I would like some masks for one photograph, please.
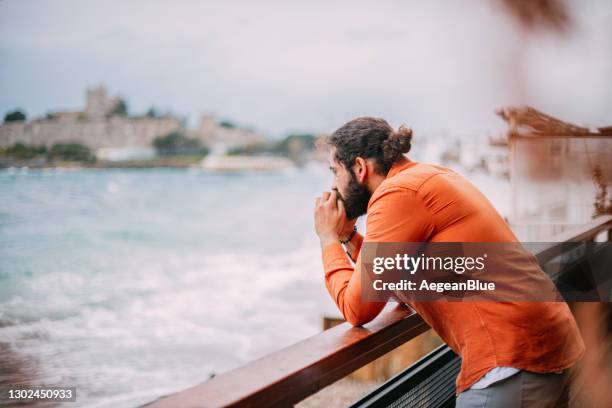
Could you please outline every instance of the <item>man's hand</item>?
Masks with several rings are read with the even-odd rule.
[[[315,228],[320,240],[322,249],[329,244],[338,241],[341,234],[345,232],[347,222],[345,210],[342,200],[338,200],[337,192],[334,190],[331,192],[324,192],[322,196],[316,198],[314,215],[315,221]]]
[[[340,240],[345,241],[353,232],[354,227],[357,222],[357,218],[349,219],[344,216],[344,224],[338,232],[339,238]],[[338,200],[343,206],[343,208],[345,211],[344,202],[340,196],[340,195],[335,187],[333,190],[338,196]]]

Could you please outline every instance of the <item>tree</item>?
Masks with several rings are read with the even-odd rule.
[[[201,141],[197,139],[188,137],[179,131],[173,131],[166,135],[157,137],[153,140],[153,145],[159,155],[169,155],[202,154],[204,155],[208,153],[208,149],[202,146]]]
[[[159,115],[154,107],[150,107],[145,114],[145,116],[151,118],[155,118],[159,117]]]
[[[128,116],[128,107],[127,103],[124,98],[119,98],[116,105],[110,113],[110,115]]]
[[[284,154],[288,154],[293,155],[302,153],[307,150],[313,150],[315,147],[316,136],[309,134],[291,134],[277,144],[276,149],[280,152]]]
[[[229,129],[232,129],[237,128],[237,125],[231,121],[229,120],[223,120],[219,122],[219,126]]]
[[[22,111],[18,109],[13,110],[7,113],[6,114],[4,118],[4,122],[25,121],[26,119],[26,114]]]

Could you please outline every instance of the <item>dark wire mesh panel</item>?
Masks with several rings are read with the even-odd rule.
[[[442,345],[415,363],[399,374],[389,380],[354,404],[353,408],[378,407],[401,408],[408,407],[455,407],[455,381],[460,369],[461,360],[448,346]]]
[[[441,407],[446,406],[450,399],[454,401],[455,387],[455,381],[460,369],[461,361],[457,356],[437,372],[427,378],[409,390],[397,400],[388,406],[389,408],[422,407]]]

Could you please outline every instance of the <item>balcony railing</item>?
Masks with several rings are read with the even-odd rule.
[[[291,406],[430,329],[425,322],[410,308],[401,304],[362,327],[352,327],[349,323],[344,323],[259,359],[183,391],[163,397],[147,405],[154,408],[203,407],[283,407]],[[575,243],[592,241],[601,233],[607,233],[607,240],[612,242],[612,216],[601,216],[588,224],[553,238],[554,242],[546,244],[536,255],[540,263],[546,262]],[[449,374],[455,365],[454,357],[447,346],[442,346],[400,375],[404,387],[418,389],[419,384],[431,383],[432,367],[438,372],[440,367],[448,367]],[[399,379],[392,380],[360,401],[359,406],[371,406],[373,398],[380,402],[379,394],[389,399],[390,391],[397,387]],[[444,378],[435,383],[439,388],[446,387],[439,394],[454,396],[454,382],[451,386]],[[449,401],[437,405],[445,406]]]

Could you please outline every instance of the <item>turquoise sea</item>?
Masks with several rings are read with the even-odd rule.
[[[192,169],[123,169],[41,170],[7,169],[0,171],[0,384],[60,385],[77,387],[77,403],[68,406],[107,407],[133,407],[208,379],[211,374],[220,373],[321,331],[321,316],[338,314],[325,289],[318,244],[313,228],[312,212],[315,198],[332,180],[324,167],[283,173],[218,175]]]

